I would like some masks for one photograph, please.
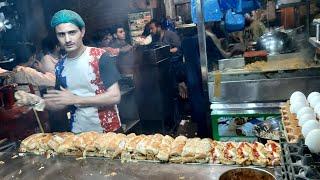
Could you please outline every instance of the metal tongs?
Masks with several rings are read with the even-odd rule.
[[[33,108],[32,109],[34,113],[39,127],[41,131],[41,133],[44,133],[44,129],[42,125],[37,111]]]

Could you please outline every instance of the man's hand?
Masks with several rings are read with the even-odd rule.
[[[238,43],[234,45],[230,51],[231,55],[236,55],[236,52],[238,54],[242,54],[245,50],[245,46],[243,44],[239,43]]]
[[[47,110],[56,111],[62,110],[66,108],[68,106],[62,105],[60,105],[53,102],[54,101],[45,100],[45,107]]]
[[[57,90],[49,90],[47,94],[44,94],[44,98],[45,100],[50,102],[51,103],[58,105],[66,106],[70,105],[77,104],[79,103],[81,98],[79,96],[75,95],[69,91],[61,87],[61,91]]]
[[[170,51],[171,53],[175,53],[179,50],[176,48],[171,48]]]
[[[178,84],[179,94],[180,95],[182,99],[184,99],[188,98],[188,93],[186,84],[183,82],[182,82]]]

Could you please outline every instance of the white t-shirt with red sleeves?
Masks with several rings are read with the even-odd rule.
[[[73,59],[69,58],[64,58],[59,61],[56,67],[56,80],[57,78],[56,87],[62,86],[76,95],[84,97],[96,96],[96,95],[107,92],[107,88],[101,77],[99,64],[100,58],[105,51],[103,49],[90,47],[86,47],[85,51],[78,57]],[[108,132],[117,130],[121,125],[120,119],[117,107],[116,105],[109,107],[85,107],[75,105],[71,107],[71,131],[75,133],[85,132],[89,131],[104,132]],[[111,71],[102,73],[112,79],[112,84],[118,80],[118,75]]]

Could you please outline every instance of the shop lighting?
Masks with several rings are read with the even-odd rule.
[[[8,19],[5,19],[5,17],[3,13],[0,13],[0,32],[5,31],[8,29],[11,29],[12,27],[12,25]]]

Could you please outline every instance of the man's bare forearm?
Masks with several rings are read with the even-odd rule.
[[[85,106],[111,106],[119,103],[121,98],[120,95],[113,95],[107,92],[106,93],[94,96],[88,97],[79,97],[79,99],[76,103],[76,105]]]
[[[52,111],[59,111],[67,108],[67,106],[63,105],[61,105],[54,103],[50,101],[47,101],[46,99],[45,104],[45,109]]]
[[[52,107],[51,102],[53,105],[70,106],[68,105],[85,106],[94,106],[92,107],[109,106],[114,105],[120,102],[121,95],[120,92],[119,88],[118,83],[113,83],[115,84],[111,85],[105,93],[93,96],[85,97],[74,94],[70,91],[67,90],[61,87],[61,91],[55,90],[49,90],[47,94],[44,95],[44,99],[49,103],[47,107]]]

